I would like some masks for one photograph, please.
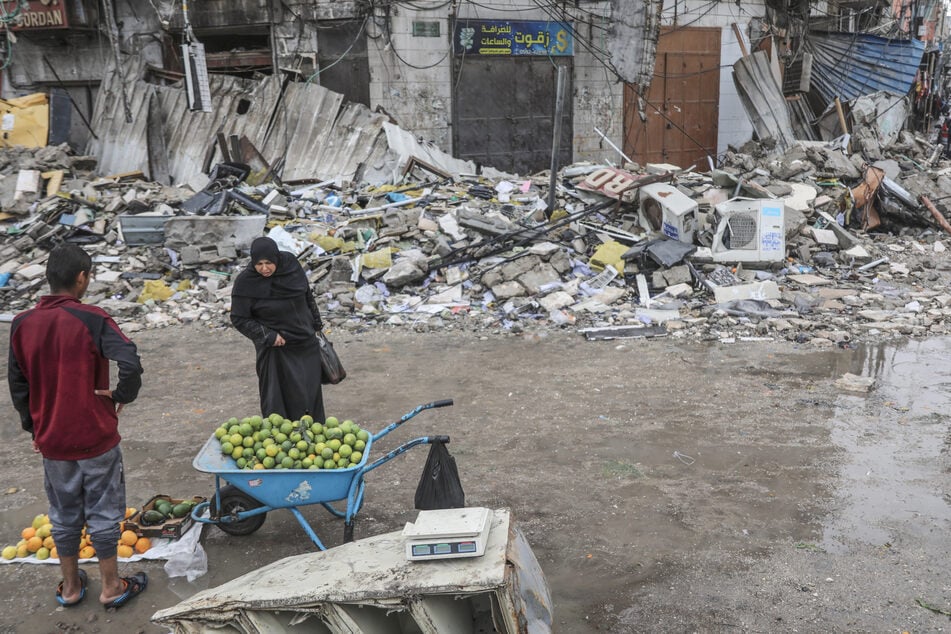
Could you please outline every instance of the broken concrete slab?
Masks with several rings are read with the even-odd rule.
[[[717,286],[714,290],[715,300],[717,304],[721,304],[731,301],[747,299],[763,300],[780,299],[780,291],[778,285],[772,280],[765,281],[731,286]]]

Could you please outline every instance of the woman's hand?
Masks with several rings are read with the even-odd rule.
[[[284,338],[279,334],[278,333],[273,344],[274,347],[277,347],[284,346],[286,342]]]

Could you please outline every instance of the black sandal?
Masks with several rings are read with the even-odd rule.
[[[146,588],[148,584],[148,579],[147,575],[144,571],[140,571],[131,576],[122,578],[126,585],[125,592],[121,595],[108,603],[103,604],[104,610],[117,609],[123,606],[134,597],[142,593]]]

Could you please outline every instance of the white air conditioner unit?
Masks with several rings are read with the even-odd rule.
[[[661,232],[670,238],[692,244],[698,226],[697,215],[698,203],[672,185],[665,183],[654,183],[639,188],[640,204],[640,225],[648,231]]]
[[[212,112],[209,79],[203,43],[193,42],[182,44],[183,60],[184,65],[187,100],[189,110],[193,111]]]
[[[782,200],[755,199],[735,198],[716,205],[714,219],[716,228],[711,249],[714,262],[779,262],[785,259],[785,233],[784,222],[785,208]]]

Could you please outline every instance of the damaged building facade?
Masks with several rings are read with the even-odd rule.
[[[209,74],[254,80],[266,77],[324,87],[343,96],[343,103],[361,104],[450,155],[512,173],[533,173],[549,167],[560,66],[566,69],[557,163],[602,159],[613,144],[634,161],[705,166],[777,122],[757,122],[730,68],[745,55],[764,50],[781,82],[781,92],[767,97],[786,101],[793,114],[791,137],[820,138],[823,132],[809,129],[816,118],[831,120],[830,101],[837,96],[844,102],[881,88],[899,96],[909,91],[909,76],[928,92],[925,100],[917,88],[914,110],[926,128],[935,124],[943,97],[943,64],[936,50],[946,26],[936,3],[912,7],[885,1],[790,5],[756,0],[739,7],[731,3],[688,0],[562,2],[464,1],[377,2],[316,0],[199,0],[187,6],[172,0],[28,0],[20,3],[4,0],[3,26],[10,31],[3,50],[2,97],[7,99],[37,91],[50,95],[50,144],[66,142],[79,151],[101,149],[93,122],[100,87],[118,79],[128,85],[107,100],[130,118],[130,83],[142,78],[157,85],[181,86],[187,58],[182,42],[201,42]],[[840,134],[835,121],[817,126]],[[883,71],[876,66],[883,58],[894,61]],[[251,104],[237,99],[238,115]]]
[[[272,75],[323,86],[367,107],[453,156],[512,172],[529,173],[549,167],[559,65],[567,68],[559,163],[601,159],[611,142],[638,160],[690,164],[748,140],[752,132],[727,69],[742,53],[740,42],[749,28],[748,15],[762,15],[765,7],[754,2],[738,17],[727,3],[673,2],[489,2],[369,2],[238,0],[202,0],[189,4],[187,18],[193,37],[203,45],[209,73],[249,79]],[[109,0],[32,0],[7,22],[16,39],[7,43],[9,66],[3,74],[3,98],[35,92],[49,93],[51,112],[50,144],[67,141],[80,152],[99,135],[92,124],[97,94],[119,62],[122,81],[133,82],[132,72],[144,73],[156,84],[178,85],[182,80],[185,19],[180,2],[136,0],[120,3]],[[129,95],[115,94],[117,107],[127,109]],[[134,70],[124,69],[132,56],[141,62]]]

